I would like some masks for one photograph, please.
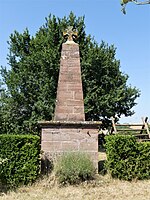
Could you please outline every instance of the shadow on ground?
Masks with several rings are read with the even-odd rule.
[[[107,173],[106,166],[105,167],[106,160],[100,160],[98,163],[98,173],[101,175],[105,175]]]

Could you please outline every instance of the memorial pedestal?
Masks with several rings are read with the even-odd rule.
[[[101,122],[91,122],[87,121],[73,122],[68,122],[48,121],[42,121],[44,122],[39,122],[39,124],[42,130],[41,137],[41,149],[44,153],[44,155],[47,159],[51,160],[55,160],[59,156],[67,152],[81,152],[86,153],[90,156],[93,161],[95,167],[98,169],[98,133],[99,127],[101,124]]]

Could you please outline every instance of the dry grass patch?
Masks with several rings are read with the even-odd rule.
[[[61,200],[83,200],[81,199],[88,200],[102,200],[100,199],[107,200],[148,200],[150,197],[150,180],[146,181],[142,181],[130,182],[115,180],[111,179],[108,175],[104,176],[97,176],[97,180],[96,181],[92,181],[89,183],[84,183],[80,185],[76,186],[72,186],[60,187],[54,177],[54,176],[49,177],[39,181],[33,185],[29,187],[22,187],[20,188],[15,192],[12,191],[7,194],[1,194],[0,199],[1,200]]]

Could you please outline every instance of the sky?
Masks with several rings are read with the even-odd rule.
[[[9,52],[7,42],[11,33],[13,33],[16,29],[20,34],[28,27],[30,34],[34,36],[41,26],[46,22],[45,19],[50,14],[60,18],[68,16],[71,11],[77,16],[85,16],[86,34],[92,35],[99,44],[102,40],[110,45],[113,44],[117,48],[116,53],[116,58],[120,60],[121,64],[121,68],[120,69],[123,73],[128,74],[129,78],[127,84],[139,89],[141,93],[140,97],[136,100],[137,104],[133,109],[136,113],[131,117],[121,117],[120,123],[141,123],[141,117],[149,117],[150,122],[150,48],[150,5],[138,6],[132,3],[129,3],[126,8],[127,13],[125,16],[121,11],[120,0],[0,0],[0,65],[8,67],[6,56]]]

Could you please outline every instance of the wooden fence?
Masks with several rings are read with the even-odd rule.
[[[150,141],[150,124],[148,124],[148,117],[144,118],[142,118],[142,123],[132,124],[119,124],[114,122],[114,118],[112,118],[112,128],[111,133],[116,134],[121,134],[121,133],[129,135],[130,134],[134,135],[139,141]]]

